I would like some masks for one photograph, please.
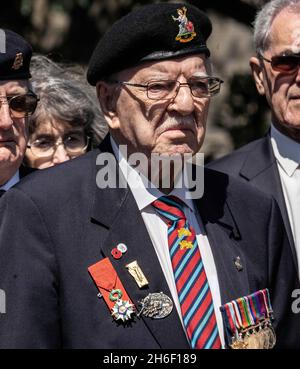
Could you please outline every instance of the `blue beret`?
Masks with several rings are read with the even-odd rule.
[[[206,42],[212,31],[212,25],[207,15],[195,7],[187,4],[173,3],[158,3],[141,7],[131,12],[116,22],[105,34],[100,40],[93,53],[90,60],[87,75],[88,82],[92,85],[96,85],[97,81],[105,79],[113,73],[132,67],[146,61],[155,60],[162,60],[190,54],[203,53],[209,56],[209,50],[207,47]]]
[[[32,49],[29,43],[22,37],[16,33],[10,30],[4,29],[0,29],[0,80],[12,80],[27,79],[31,77],[29,69],[32,53]]]

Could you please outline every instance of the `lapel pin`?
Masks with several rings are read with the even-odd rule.
[[[139,266],[136,260],[126,265],[126,267],[128,270],[128,271],[133,277],[139,288],[144,288],[142,287],[148,286],[149,283],[143,272]]]
[[[234,263],[236,267],[236,268],[238,271],[242,271],[243,270],[243,266],[241,262],[241,258],[239,256],[235,258]]]
[[[117,249],[123,254],[126,253],[128,248],[127,247],[124,243],[120,243],[117,245]]]
[[[113,248],[111,252],[111,254],[113,257],[113,258],[117,260],[121,258],[122,256],[122,252],[117,249],[118,248]]]

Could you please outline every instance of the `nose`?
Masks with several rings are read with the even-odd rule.
[[[4,130],[8,130],[12,127],[13,123],[13,121],[10,115],[9,107],[7,103],[7,102],[0,101],[0,129]]]
[[[179,113],[184,116],[189,115],[194,112],[195,106],[195,102],[192,94],[190,89],[188,85],[180,85],[179,89],[176,96],[171,102],[168,106],[169,110],[177,111]]]
[[[61,143],[57,145],[55,151],[53,155],[53,163],[54,165],[62,163],[70,159],[70,158],[64,147],[65,146]]]

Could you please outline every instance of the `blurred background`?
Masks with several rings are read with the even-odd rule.
[[[262,0],[191,0],[184,2],[192,4],[207,12],[213,23],[213,32],[209,41],[214,69],[214,75],[221,77],[224,81],[221,94],[213,98],[210,111],[207,135],[203,150],[207,161],[220,157],[243,145],[263,135],[268,129],[267,124],[269,120],[268,109],[265,99],[258,96],[250,74],[249,59],[253,54],[252,33],[252,25],[257,9],[268,1]],[[159,1],[147,0],[141,1],[133,0],[11,0],[1,2],[0,23],[0,28],[9,28],[24,36],[32,45],[35,52],[45,54],[55,61],[76,64],[85,68],[92,52],[97,42],[101,36],[113,22],[134,8],[142,5]]]

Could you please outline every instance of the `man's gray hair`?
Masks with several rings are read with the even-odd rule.
[[[268,49],[270,46],[271,41],[270,34],[273,20],[282,10],[286,8],[290,8],[300,10],[300,0],[270,0],[257,14],[255,20],[253,24],[254,28],[254,43],[255,49],[258,54]]]
[[[29,128],[29,134],[34,133],[35,129],[44,121],[50,121],[66,122],[73,126],[83,126],[86,134],[92,138],[92,146],[98,145],[107,133],[107,126],[101,111],[94,91],[87,83],[84,79],[84,73],[81,69],[77,71],[68,66],[55,63],[46,57],[37,55],[39,56],[33,56],[31,66],[32,79],[31,80],[34,92],[38,95],[40,100],[36,110],[30,119]]]

